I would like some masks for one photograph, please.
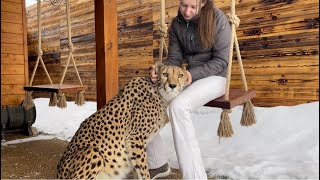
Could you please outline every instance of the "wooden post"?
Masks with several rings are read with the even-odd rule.
[[[28,57],[28,50],[27,33],[27,25],[26,8],[26,4],[25,0],[22,0],[22,17],[23,33],[23,42],[24,54],[24,58],[25,74],[25,86],[28,86],[29,84],[29,74]]]
[[[97,104],[97,108],[99,109],[103,107],[113,96],[117,94],[118,90],[118,54],[117,31],[117,0],[94,0],[95,10],[95,29],[96,51],[96,74]]]

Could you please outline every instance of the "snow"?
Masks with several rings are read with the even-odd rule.
[[[26,7],[28,7],[37,3],[37,0],[28,0],[24,1],[26,2]]]
[[[218,108],[201,107],[192,113],[196,133],[202,153],[204,163],[208,173],[211,176],[220,175],[235,179],[243,178],[248,179],[319,179],[319,102],[312,102],[314,103],[303,104],[295,106],[261,107],[254,107],[257,123],[249,127],[244,127],[240,125],[242,107],[237,107],[233,108],[230,118],[233,126],[234,134],[231,138],[221,138],[219,144],[219,138],[217,135],[217,130],[222,110]],[[37,110],[37,117],[36,121],[33,125],[40,132],[44,134],[49,134],[51,138],[56,138],[70,141],[81,122],[95,112],[97,106],[96,102],[88,102],[83,106],[77,106],[72,102],[68,102],[68,107],[64,109],[48,106],[49,99],[45,98],[37,98],[35,102]],[[170,124],[168,124],[162,129],[160,133],[169,151],[169,164],[173,167],[178,168]]]

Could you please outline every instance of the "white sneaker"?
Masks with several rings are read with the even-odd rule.
[[[151,180],[159,178],[163,178],[169,176],[171,172],[171,169],[169,165],[168,164],[167,162],[166,164],[165,164],[162,166],[156,169],[149,169],[150,176]]]

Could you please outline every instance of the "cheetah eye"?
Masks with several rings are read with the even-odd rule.
[[[163,73],[163,76],[168,77],[168,73]]]
[[[179,78],[183,77],[183,74],[179,74],[178,77]]]

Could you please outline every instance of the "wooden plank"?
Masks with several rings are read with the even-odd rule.
[[[19,34],[23,34],[23,28],[22,24],[17,24],[5,22],[1,22],[1,33],[10,33]]]
[[[20,0],[0,0],[2,1],[15,3],[20,4],[23,2]]]
[[[50,98],[51,94],[50,92],[46,92],[36,91],[32,93],[32,97],[35,99],[36,98]],[[86,101],[95,101],[96,97],[95,92],[94,94],[90,93],[87,92],[89,91],[86,91],[84,97]],[[74,101],[76,97],[76,93],[65,93],[67,101]]]
[[[20,105],[24,99],[25,97],[25,95],[1,95],[1,106],[16,105]]]
[[[13,85],[18,84],[23,84],[25,83],[24,79],[24,75],[1,75],[1,85],[10,85],[15,84]]]
[[[24,68],[25,68],[24,64],[20,65],[5,64],[1,64],[1,75],[9,75],[9,74],[13,75],[17,75],[21,74],[23,75],[25,74],[24,71],[25,73]]]
[[[18,44],[23,44],[23,35],[21,34],[4,33],[1,33],[1,42],[3,43]]]
[[[313,100],[297,99],[279,98],[268,98],[270,99],[258,97],[256,99],[255,97],[252,101],[255,106],[266,107],[283,106],[292,106],[307,103],[319,101],[318,99]]]
[[[6,22],[10,23],[21,24],[22,22],[22,14],[20,13],[5,12],[1,11],[1,22]]]
[[[20,13],[21,15],[22,9],[22,5],[17,3],[5,1],[6,0],[1,0],[1,12],[5,12]]]
[[[255,90],[248,90],[247,92],[241,89],[230,89],[229,94],[229,100],[225,100],[224,98],[226,97],[222,96],[205,104],[205,106],[214,107],[219,107],[225,109],[230,109],[236,106],[241,105],[245,102],[250,100],[256,96],[256,94]]]
[[[113,96],[117,94],[118,90],[118,63],[117,52],[118,48],[117,37],[117,1],[98,0],[94,0],[95,12],[96,50],[96,55],[97,63],[96,61],[97,77],[96,79],[97,83],[97,103],[98,109],[102,108]]]
[[[21,85],[1,85],[1,95],[25,95],[25,91],[23,90],[24,84],[19,84]]]
[[[291,89],[289,88],[288,90],[278,91],[273,91],[275,90],[269,91],[256,91],[257,95],[262,98],[272,98],[275,96],[282,98],[295,99],[302,99],[306,100],[313,99],[315,100],[319,94],[319,92],[318,91],[308,92],[296,92],[292,91],[295,89]]]
[[[16,54],[16,55],[23,54],[24,54],[24,49],[23,45],[19,44],[15,44],[1,43],[1,53]]]
[[[60,88],[60,85],[58,84],[51,84],[53,85],[47,84],[49,85],[44,85],[26,86],[25,85],[24,90],[29,91],[43,91],[48,92],[65,93],[69,92],[67,93],[74,92],[83,91],[87,89],[87,86],[75,85],[69,85],[63,84]]]
[[[24,63],[24,55],[8,54],[1,54],[1,64],[18,64],[23,65]]]

